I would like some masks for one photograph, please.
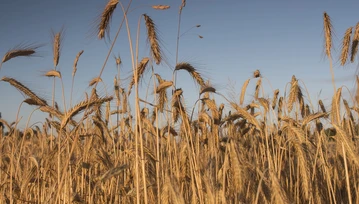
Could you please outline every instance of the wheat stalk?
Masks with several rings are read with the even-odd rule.
[[[246,111],[240,107],[235,103],[232,102],[231,105],[237,112],[239,114],[250,123],[254,125],[258,130],[261,130],[260,126],[258,122],[255,118],[256,117],[254,117]]]
[[[23,101],[23,102],[28,104],[29,105],[41,106],[41,104],[38,104],[36,100],[35,102],[35,100],[31,98],[28,98]]]
[[[241,90],[240,99],[240,105],[243,105],[245,95],[247,87],[250,81],[250,79],[247,79],[244,83]]]
[[[2,65],[2,64],[14,58],[19,57],[29,57],[34,56],[34,55],[39,47],[41,47],[41,45],[19,45],[5,53],[0,64],[0,70]]]
[[[279,89],[276,89],[274,92],[272,102],[272,109],[274,110],[276,106],[279,93]]]
[[[52,32],[53,38],[53,59],[54,67],[56,68],[59,62],[60,56],[61,47],[63,39],[63,29],[61,29],[61,31],[57,33],[56,34],[53,30]]]
[[[330,62],[330,69],[332,78],[332,82],[334,91],[335,93],[336,89],[334,74],[332,62],[331,52],[332,46],[332,34],[333,30],[331,22],[329,15],[325,12],[324,13],[323,17],[324,23],[325,43],[325,52]]]
[[[318,102],[321,109],[323,113],[327,113],[326,110],[326,109],[322,101],[323,100],[319,100]]]
[[[89,83],[89,87],[93,86],[98,83],[103,81],[102,80],[100,77],[94,77]]]
[[[254,97],[257,101],[258,98],[261,85],[262,81],[261,78],[259,78],[256,84]]]
[[[329,16],[325,11],[323,15],[324,24],[325,42],[325,48],[326,54],[329,58],[331,57],[332,39],[332,30],[333,28],[330,17]]]
[[[352,42],[351,49],[351,53],[350,58],[351,56],[351,61],[353,64],[355,56],[356,55],[358,50],[359,36],[359,21],[356,25],[354,33],[354,36]]]
[[[147,65],[149,61],[149,59],[150,58],[146,57],[142,59],[137,68],[137,76],[135,76],[133,73],[132,79],[129,85],[128,91],[128,95],[130,95],[131,91],[132,88],[135,82],[136,77],[137,79],[137,81],[138,83],[144,73]]]
[[[340,101],[342,88],[339,88],[334,96],[333,95],[332,104],[331,117],[333,125],[334,124],[339,124],[340,120]]]
[[[352,27],[351,27],[347,29],[344,36],[342,44],[342,50],[340,58],[341,62],[341,65],[344,66],[348,58],[349,51],[350,45],[350,40],[352,32]]]
[[[34,54],[35,52],[35,50],[33,49],[19,49],[17,50],[11,50],[7,52],[4,56],[2,60],[3,63],[13,58],[21,56],[30,56]]]
[[[173,85],[173,82],[171,81],[164,81],[159,84],[159,85],[156,89],[156,93],[159,93],[164,90]]]
[[[201,87],[205,86],[205,83],[199,72],[190,64],[186,62],[180,62],[182,63],[178,63],[175,68],[175,71],[182,70],[186,70],[192,77]]]
[[[36,101],[36,103],[41,105],[42,106],[46,106],[47,104],[47,102],[43,99],[39,97],[28,88],[21,83],[14,79],[12,78],[4,77],[0,80],[7,82],[20,91],[35,101]]]
[[[288,111],[291,112],[293,107],[293,105],[297,98],[299,90],[298,85],[298,81],[293,74],[292,78],[290,92],[288,100]]]
[[[73,117],[82,111],[89,107],[96,106],[100,105],[104,103],[112,100],[114,98],[111,96],[109,97],[107,97],[95,99],[86,100],[79,103],[72,108],[66,112],[65,117],[62,119],[61,124],[61,128],[65,127],[69,120],[73,119],[71,118]]]
[[[259,70],[258,69],[254,71],[253,74],[253,78],[257,78],[262,77],[262,76]]]
[[[47,72],[43,75],[49,77],[54,77],[61,78],[61,73],[59,71],[55,70],[51,70]]]
[[[143,15],[144,17],[147,30],[147,34],[148,38],[147,38],[150,43],[151,47],[151,53],[157,65],[161,63],[162,57],[161,48],[159,44],[159,41],[156,27],[153,21],[148,15],[144,14]]]
[[[109,25],[114,11],[116,7],[119,2],[118,0],[109,0],[104,10],[101,15],[100,22],[98,26],[98,37],[99,39],[103,39],[105,35],[106,31],[109,36],[110,25]]]
[[[74,77],[77,71],[77,64],[79,59],[82,54],[83,54],[84,50],[81,50],[76,56],[74,61],[72,75]]]
[[[203,87],[202,87],[200,91],[199,95],[202,95],[204,93],[216,93],[216,89],[214,87],[207,85]]]
[[[153,5],[152,8],[158,10],[166,10],[170,8],[170,6],[168,5]]]

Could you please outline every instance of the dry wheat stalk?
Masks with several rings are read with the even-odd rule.
[[[354,119],[350,108],[348,103],[346,99],[343,99],[343,102],[347,115],[351,120],[352,121],[354,121]]]
[[[120,100],[120,95],[119,90],[120,88],[118,84],[117,78],[115,75],[114,80],[114,90],[116,98],[116,103],[118,107],[120,104],[121,98]]]
[[[119,2],[118,0],[109,0],[103,12],[102,11],[100,22],[98,26],[98,37],[99,39],[103,39],[105,35],[106,31],[109,36],[110,25],[109,25],[114,11],[116,7]]]
[[[31,98],[28,98],[23,101],[23,102],[28,104],[29,105],[41,106],[41,104],[38,104],[36,100],[35,102],[35,100]]]
[[[253,72],[253,77],[256,78],[262,77],[260,71],[258,69]]]
[[[347,132],[345,132],[345,130],[336,124],[332,124],[335,129],[337,133],[335,138],[337,145],[340,144],[340,145],[343,144],[345,148],[344,148],[347,154],[349,160],[353,161],[353,164],[355,164],[355,166],[359,166],[358,156],[356,152],[355,151],[355,147],[354,147],[352,142],[349,140]]]
[[[44,76],[51,77],[56,77],[61,78],[61,73],[59,71],[53,70],[49,70],[51,71],[46,72]]]
[[[280,97],[278,101],[278,119],[280,119],[282,115],[283,100],[283,97]]]
[[[172,105],[173,111],[172,110],[172,115],[175,123],[176,122],[177,122],[179,118],[179,116],[182,116],[184,121],[187,115],[184,107],[181,101],[180,100],[176,100]]]
[[[359,21],[356,25],[353,38],[351,48],[351,56],[350,56],[352,64],[354,61],[355,55],[356,55],[358,50],[359,36]]]
[[[128,95],[130,95],[131,91],[132,88],[135,83],[135,77],[137,77],[137,83],[139,82],[141,78],[145,71],[147,65],[149,61],[149,59],[150,58],[146,57],[142,59],[137,68],[137,76],[135,76],[135,73],[133,74],[132,79],[129,85],[128,91]]]
[[[43,99],[39,97],[28,88],[16,80],[12,78],[4,77],[0,80],[7,82],[20,91],[35,101],[36,101],[36,103],[41,105],[42,106],[46,106],[47,104],[47,102]]]
[[[311,114],[311,112],[310,108],[308,104],[306,104],[305,107],[305,116],[307,116]]]
[[[297,98],[299,90],[298,81],[293,74],[292,78],[290,91],[288,101],[288,112],[291,112],[293,107],[293,105],[295,102]]]
[[[276,106],[279,93],[279,89],[276,89],[274,92],[273,98],[272,101],[272,109],[274,110]]]
[[[304,127],[310,122],[314,120],[316,120],[325,116],[327,114],[325,113],[321,113],[317,112],[319,113],[310,114],[305,117],[302,122],[302,127]]]
[[[115,110],[113,112],[112,110],[110,114],[113,115],[118,114],[122,114],[126,113],[126,112],[122,110],[117,110],[119,111]],[[116,128],[115,127],[115,129],[116,129]]]
[[[159,109],[160,112],[163,112],[165,105],[165,104],[167,101],[167,93],[166,91],[168,87],[172,86],[173,82],[171,81],[165,81],[163,80],[157,88],[156,91],[157,95],[158,93],[157,101],[157,105]]]
[[[59,119],[62,120],[63,116],[63,112],[62,114],[59,110],[57,110],[54,108],[50,106],[41,106],[40,109],[42,112],[50,113],[48,114],[53,115]]]
[[[349,51],[350,45],[350,40],[352,32],[352,27],[351,27],[347,29],[344,36],[342,44],[342,50],[340,58],[341,62],[341,65],[344,66],[348,58]]]
[[[183,8],[186,6],[186,0],[182,0],[182,2],[180,8],[179,13],[181,13]]]
[[[304,118],[306,113],[306,110],[304,101],[302,97],[299,99],[299,104],[302,118]]]
[[[230,167],[230,171],[232,172],[233,176],[233,185],[234,189],[232,189],[239,192],[242,190],[243,186],[243,179],[242,170],[241,166],[239,162],[239,158],[234,144],[234,141],[231,141],[229,145],[228,143],[229,149]]]
[[[205,83],[199,72],[190,64],[185,62],[181,62],[176,65],[175,71],[182,70],[186,70],[192,77],[201,87],[205,86]]]
[[[103,81],[102,80],[100,77],[94,77],[89,83],[89,87],[93,86],[98,83]]]
[[[250,79],[247,79],[244,83],[241,90],[240,101],[240,105],[243,105],[245,95],[247,87],[250,81]]]
[[[322,101],[323,100],[319,100],[318,102],[321,109],[323,113],[327,113],[326,110],[326,109]]]
[[[202,87],[200,92],[199,95],[202,95],[204,93],[216,93],[216,89],[214,87],[206,85],[207,86]]]
[[[119,165],[110,169],[106,172],[96,179],[97,180],[103,182],[114,176],[118,175],[120,173],[124,170],[128,168],[128,165],[126,164],[122,165]]]
[[[14,48],[10,50],[4,55],[2,59],[2,63],[3,63],[10,60],[11,59],[18,57],[24,56],[28,57],[32,56],[36,53],[36,49],[37,49],[42,46],[40,45],[19,45]]]
[[[250,123],[255,126],[258,130],[262,130],[260,128],[260,126],[258,122],[255,118],[256,117],[254,117],[246,111],[240,107],[235,103],[232,102],[231,105],[238,113],[239,114]]]
[[[125,112],[127,112],[127,95],[124,89],[125,88],[120,88],[119,91],[122,96],[122,110]]]
[[[333,125],[334,124],[339,124],[340,120],[340,101],[342,88],[339,88],[334,96],[333,95],[332,104],[331,117]]]
[[[52,32],[53,36],[53,59],[54,67],[56,68],[57,64],[58,65],[60,57],[61,46],[63,38],[63,29],[61,29],[61,31],[57,33],[53,32],[55,31]]]
[[[256,84],[254,97],[257,101],[258,98],[261,85],[262,80],[260,79],[262,78],[259,78]]]
[[[217,110],[217,106],[215,102],[215,100],[206,98],[202,98],[204,99],[201,99],[211,111],[214,122],[214,124],[219,124],[219,111]]]
[[[156,89],[156,93],[158,93],[162,91],[167,89],[169,87],[173,85],[173,82],[171,81],[164,81],[159,84],[159,85]]]
[[[116,65],[121,65],[122,63],[122,61],[120,57],[115,57],[116,63]]]
[[[153,21],[148,15],[144,14],[143,15],[144,17],[147,30],[147,40],[149,41],[151,48],[151,52],[152,56],[156,62],[157,65],[160,64],[160,63],[162,59],[162,55],[161,48],[159,44],[159,41],[156,27]]]
[[[110,108],[110,102],[106,102],[106,106],[105,117],[105,123],[107,128],[108,122],[109,124],[111,109],[110,111],[111,106]]]
[[[332,39],[332,29],[333,29],[329,15],[325,12],[324,11],[323,17],[324,23],[325,41],[325,50],[326,54],[329,58],[331,57]]]
[[[166,10],[170,8],[170,6],[168,5],[153,5],[152,8],[158,10]]]
[[[184,107],[181,102],[181,97],[183,92],[182,89],[176,89],[173,94],[172,97],[171,102],[172,110],[173,108],[172,115],[174,119],[174,122],[177,122],[179,118],[181,112],[185,111],[184,108]]]
[[[61,124],[62,129],[68,122],[70,120],[76,115],[87,108],[87,107],[98,106],[106,102],[108,102],[112,100],[113,98],[111,95],[110,97],[106,97],[102,98],[86,100],[79,103],[72,108],[66,112],[65,117],[62,119]]]
[[[149,111],[149,109],[145,107],[141,109],[143,110],[140,111],[140,115],[141,119],[146,118],[147,118]]]
[[[75,60],[74,61],[73,67],[72,76],[76,76],[75,75],[77,71],[77,64],[80,56],[83,54],[84,50],[81,50],[76,56]]]
[[[289,136],[288,141],[293,145],[294,149],[295,156],[297,159],[297,167],[299,171],[299,175],[301,179],[299,180],[301,188],[301,193],[305,199],[308,199],[310,191],[311,191],[311,186],[309,180],[309,174],[310,176],[309,169],[307,163],[309,159],[306,154],[308,146],[304,146],[303,144],[304,142],[303,137],[305,134],[301,129],[294,127],[290,125],[288,128],[290,132],[288,135]]]
[[[158,83],[162,83],[164,81],[160,75],[156,73],[155,75],[158,81]]]
[[[263,98],[258,98],[259,103],[261,104],[265,111],[264,114],[265,115],[268,113],[269,109],[269,101],[267,99]]]

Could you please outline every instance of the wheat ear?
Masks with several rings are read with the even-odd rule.
[[[325,48],[326,54],[329,58],[331,57],[332,39],[332,25],[331,20],[329,16],[325,11],[323,17],[324,22],[324,26],[325,40]]]
[[[57,66],[59,62],[60,56],[61,47],[63,38],[63,29],[61,29],[61,31],[57,33],[56,34],[53,30],[52,32],[53,36],[53,59],[54,67],[56,67]]]
[[[105,35],[105,33],[109,34],[110,27],[109,25],[114,11],[116,7],[119,2],[118,0],[109,0],[103,12],[102,11],[100,22],[98,26],[98,37],[99,39],[103,39]]]
[[[170,8],[170,6],[168,5],[153,5],[152,8],[158,10],[166,10]]]
[[[354,36],[352,41],[351,52],[351,62],[353,63],[358,50],[359,36],[359,21],[356,25],[354,33]]]
[[[199,72],[190,64],[185,62],[181,62],[176,65],[175,71],[182,70],[186,70],[192,77],[201,87],[205,86],[205,83]]]
[[[159,44],[159,38],[158,40],[157,30],[155,25],[153,21],[148,15],[144,14],[143,15],[144,17],[147,30],[147,34],[148,38],[147,38],[150,43],[151,47],[151,53],[157,65],[161,63],[162,57],[161,48]]]
[[[35,101],[36,101],[36,103],[42,106],[46,106],[47,104],[47,102],[39,97],[28,88],[21,83],[14,79],[13,78],[3,77],[1,80],[9,83],[17,89]]]
[[[84,50],[81,50],[76,56],[76,57],[74,61],[73,68],[72,76],[74,77],[77,71],[77,64],[79,59],[82,54],[83,54]]]
[[[61,73],[59,71],[55,70],[51,70],[47,72],[43,75],[45,76],[50,77],[56,77],[61,78]]]
[[[149,61],[149,59],[150,58],[146,57],[142,59],[137,68],[137,76],[133,75],[132,78],[132,79],[129,85],[128,91],[128,95],[130,95],[131,91],[132,88],[135,82],[135,77],[137,77],[137,81],[138,83],[140,79],[144,73],[147,65]]]
[[[288,102],[288,112],[291,112],[293,107],[293,105],[297,98],[298,94],[298,81],[293,74],[292,78],[290,92]]]
[[[80,102],[80,103],[76,105],[71,109],[66,112],[65,117],[62,119],[61,124],[62,129],[68,122],[70,120],[77,114],[82,111],[89,107],[96,105],[100,105],[104,103],[112,100],[114,98],[111,96],[109,97],[100,98],[96,99],[92,99]]]
[[[342,45],[342,49],[340,58],[341,62],[341,65],[344,66],[348,58],[349,51],[350,45],[350,40],[352,32],[352,27],[351,27],[347,29],[344,36]]]
[[[240,105],[243,105],[245,95],[247,87],[250,81],[250,79],[247,79],[244,83],[241,90],[240,99]]]
[[[23,56],[28,57],[34,56],[35,52],[36,54],[36,49],[37,49],[42,46],[40,45],[19,45],[14,48],[10,50],[4,55],[2,59],[2,63],[4,63],[14,58]]]

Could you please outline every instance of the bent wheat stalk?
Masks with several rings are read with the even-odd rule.
[[[325,42],[325,50],[326,54],[329,59],[330,65],[330,69],[332,77],[332,82],[334,90],[334,92],[336,92],[336,88],[335,84],[334,73],[332,63],[332,57],[331,53],[332,45],[332,30],[333,28],[330,17],[329,16],[325,11],[323,16],[324,24]]]
[[[14,79],[12,78],[4,77],[0,80],[7,82],[20,91],[32,99],[38,104],[41,106],[47,106],[47,102],[43,99],[39,97],[33,92],[28,88],[21,83]]]

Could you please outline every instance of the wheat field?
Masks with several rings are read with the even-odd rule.
[[[344,87],[337,88],[332,74],[334,93],[330,104],[324,105],[322,100],[312,101],[302,81],[293,76],[288,82],[287,90],[281,94],[278,88],[271,93],[263,93],[264,78],[258,69],[244,82],[238,100],[229,100],[207,81],[197,68],[189,62],[180,62],[177,55],[172,78],[163,78],[154,68],[164,62],[164,54],[161,48],[155,22],[149,15],[143,14],[141,18],[150,48],[148,56],[139,57],[137,46],[130,43],[132,74],[129,84],[120,83],[120,72],[112,82],[103,81],[101,76],[106,66],[107,58],[99,74],[90,81],[91,92],[85,94],[87,98],[73,105],[72,92],[81,55],[87,50],[80,50],[73,63],[71,97],[68,101],[55,101],[55,95],[65,95],[62,75],[57,67],[60,60],[63,32],[53,32],[53,69],[43,75],[53,80],[52,99],[47,101],[14,77],[2,76],[0,86],[10,85],[26,96],[22,102],[47,115],[41,123],[27,124],[25,129],[17,129],[18,123],[0,119],[0,203],[209,203],[339,203],[359,203],[358,119],[359,115],[358,94],[343,98]],[[97,34],[98,40],[104,40],[110,28],[112,12],[123,12],[123,29],[131,39],[127,16],[129,8],[117,0],[109,0],[100,16]],[[359,24],[345,32],[340,60],[342,65],[354,61],[358,48]],[[192,109],[185,105],[186,90],[176,86],[178,72],[188,73],[188,78],[194,81],[198,88],[198,99]],[[30,57],[37,52],[38,46],[32,45],[9,50],[2,59],[0,69],[6,69],[6,62],[24,56]],[[332,27],[329,15],[325,12],[323,18],[325,46],[325,54],[332,63]],[[149,76],[154,88],[144,87],[152,96],[141,95],[139,83]],[[99,92],[98,85],[104,83],[113,88],[104,93]],[[170,7],[166,5],[153,5],[152,9],[164,10]],[[179,20],[187,2],[183,0],[179,10]],[[55,85],[61,85],[62,93],[55,93]],[[178,22],[177,53],[181,26]],[[116,39],[117,34],[110,45],[109,57]],[[116,61],[117,67],[121,66],[122,59],[118,57]]]

